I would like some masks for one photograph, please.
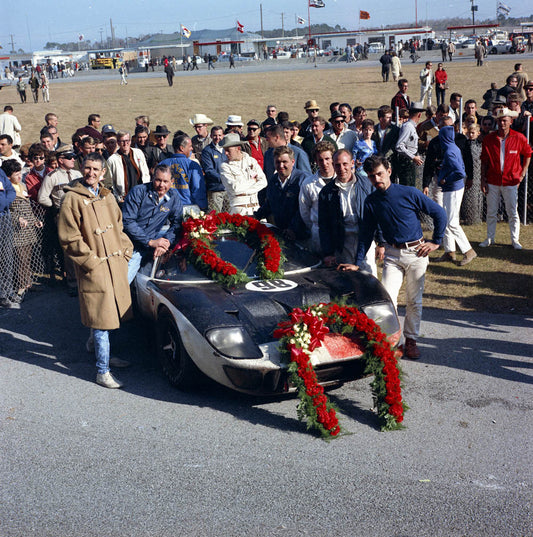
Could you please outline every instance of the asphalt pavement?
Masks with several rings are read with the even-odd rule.
[[[404,398],[410,407],[405,420],[406,430],[383,433],[377,430],[368,378],[351,382],[329,393],[340,410],[342,424],[351,434],[327,443],[306,432],[296,416],[296,398],[290,397],[256,399],[210,385],[193,392],[180,392],[168,384],[155,361],[152,328],[142,319],[128,323],[112,339],[112,352],[133,362],[132,367],[118,373],[126,388],[112,391],[96,385],[94,359],[83,349],[88,330],[80,325],[77,299],[69,298],[63,290],[46,288],[29,296],[20,311],[0,310],[0,533],[1,537],[168,536],[444,536],[525,537],[533,534],[532,509],[532,319],[516,316],[425,309],[421,361],[404,363]]]

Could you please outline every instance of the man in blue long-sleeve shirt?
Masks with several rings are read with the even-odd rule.
[[[19,309],[20,305],[16,302],[12,302],[9,298],[13,291],[12,283],[13,273],[13,228],[9,208],[16,196],[16,192],[7,175],[0,169],[0,308]]]
[[[153,258],[163,255],[174,241],[181,225],[183,208],[180,196],[177,190],[172,188],[171,170],[168,165],[159,164],[155,169],[152,182],[135,186],[126,196],[123,207],[123,220],[124,230],[133,242],[134,246],[134,253],[128,264],[128,283],[132,282],[140,267],[142,258],[153,250]],[[168,220],[169,227],[162,235],[161,230]]]
[[[374,155],[365,160],[364,169],[376,190],[366,198],[355,265],[340,265],[339,270],[358,270],[374,237],[374,232],[379,224],[385,240],[385,255],[382,282],[396,306],[404,276],[406,280],[406,312],[404,326],[405,343],[404,348],[404,357],[411,359],[419,359],[420,353],[416,341],[419,335],[422,310],[422,298],[429,253],[437,249],[442,241],[447,222],[446,213],[441,207],[415,188],[391,183],[391,165],[385,157]],[[427,214],[433,219],[434,227],[432,240],[424,240],[419,216],[421,212]]]

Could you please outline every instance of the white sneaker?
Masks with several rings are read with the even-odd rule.
[[[523,249],[522,245],[518,242],[513,242],[512,245],[515,250],[521,250]]]
[[[103,374],[97,374],[96,379],[96,383],[104,387],[112,389],[120,388],[124,385],[114,377],[110,372],[107,372]]]
[[[479,244],[479,247],[486,248],[484,247],[488,247],[494,244],[494,240],[493,239],[487,238],[487,239]]]
[[[111,367],[120,368],[126,368],[130,366],[131,364],[129,361],[121,359],[117,357],[113,356],[111,356],[109,360],[109,364]]]

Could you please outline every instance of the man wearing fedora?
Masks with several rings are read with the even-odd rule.
[[[487,197],[487,238],[478,246],[485,247],[493,245],[495,241],[497,214],[501,196],[503,198],[507,213],[511,236],[512,245],[515,250],[522,250],[519,240],[520,224],[517,207],[518,187],[526,175],[531,159],[532,150],[525,136],[510,128],[513,120],[519,114],[504,107],[497,109],[494,115],[498,125],[498,129],[484,137],[482,144],[481,163],[481,189]]]
[[[147,149],[147,156],[148,166],[151,173],[159,163],[168,158],[171,158],[174,153],[171,145],[167,143],[168,137],[170,133],[166,125],[157,125],[156,129],[153,133],[156,142]]]
[[[191,138],[194,154],[197,161],[200,162],[202,150],[212,142],[208,132],[208,126],[213,124],[213,120],[212,120],[204,114],[195,114],[189,121],[196,131],[196,135]]]
[[[224,137],[222,126],[213,126],[210,135],[211,141],[202,152],[200,161],[204,174],[207,192],[208,205],[208,209],[218,212],[223,211],[224,202],[227,198],[224,185],[221,178],[221,167],[224,162],[227,162],[226,154],[220,145]]]
[[[318,117],[320,108],[315,100],[308,100],[305,104],[304,108],[306,112],[308,117],[301,123],[299,135],[304,138],[311,134],[311,128],[312,120],[316,117]]]
[[[399,183],[406,186],[416,186],[416,167],[423,164],[421,157],[417,155],[418,149],[418,136],[416,128],[420,120],[425,109],[423,102],[412,102],[409,109],[409,120],[402,124],[396,145],[397,159],[397,174],[399,179]]]
[[[266,176],[256,160],[243,150],[247,146],[247,142],[242,140],[238,133],[229,133],[224,138],[221,146],[227,158],[227,162],[221,163],[221,179],[227,193],[230,207],[229,212],[234,214],[251,215],[259,209],[258,192],[264,189],[267,185]]]

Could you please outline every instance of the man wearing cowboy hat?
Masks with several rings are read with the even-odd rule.
[[[531,158],[532,151],[525,136],[510,128],[514,118],[518,117],[518,113],[504,107],[497,110],[494,116],[497,122],[498,130],[485,136],[482,143],[481,164],[481,187],[487,198],[487,238],[478,246],[485,247],[494,245],[498,210],[501,196],[503,197],[507,213],[513,249],[523,249],[519,241],[520,224],[517,207],[518,187],[526,175]]]
[[[423,160],[417,155],[418,147],[418,136],[416,128],[425,109],[423,102],[412,102],[409,111],[409,120],[402,124],[396,146],[396,150],[398,158],[398,176],[400,184],[408,186],[416,186],[416,166],[423,165]]]
[[[194,128],[197,134],[192,138],[193,151],[196,159],[200,162],[202,150],[212,142],[208,132],[208,125],[213,125],[213,120],[212,120],[204,114],[196,114],[188,120]]]
[[[311,126],[313,118],[318,117],[320,108],[315,100],[310,100],[305,103],[304,108],[306,112],[308,117],[301,123],[299,135],[303,138],[311,134]]]
[[[267,186],[267,179],[261,168],[255,159],[242,150],[247,145],[247,141],[242,141],[238,133],[229,133],[224,138],[221,146],[228,160],[221,165],[221,179],[229,199],[230,208],[229,212],[234,214],[251,215],[259,209],[258,192]]]
[[[167,143],[168,137],[170,133],[166,125],[157,125],[156,129],[153,133],[156,143],[148,148],[147,153],[147,159],[149,168],[151,173],[159,163],[168,158],[171,158],[174,153],[171,145]]]
[[[243,124],[241,116],[237,115],[229,115],[226,124],[227,128],[226,130],[226,134],[231,132],[238,133],[242,137]]]

